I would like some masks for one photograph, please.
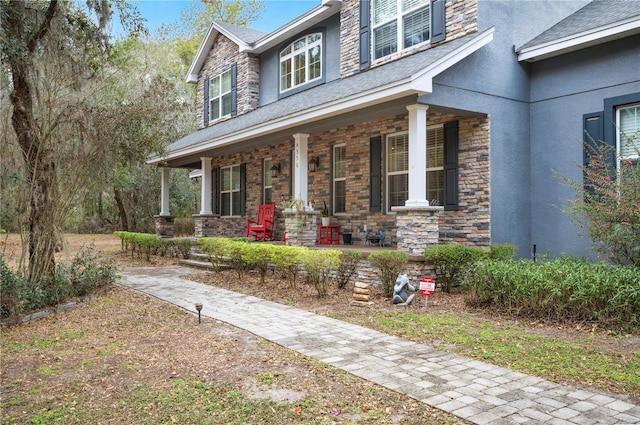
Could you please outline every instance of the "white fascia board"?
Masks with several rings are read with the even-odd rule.
[[[495,28],[491,27],[470,42],[466,43],[428,66],[418,73],[412,76],[412,87],[417,91],[426,90],[420,95],[432,92],[432,79],[439,74],[453,66],[492,41]]]
[[[240,51],[247,50],[248,45],[233,34],[226,31],[220,26],[216,22],[212,22],[206,35],[201,43],[186,75],[186,82],[191,83],[197,83],[198,79],[198,75],[205,61],[207,56],[211,49],[217,35],[221,33],[231,40],[233,42],[239,46]]]
[[[528,48],[517,50],[519,61],[524,61],[533,62],[556,56],[606,42],[640,33],[640,16],[636,16],[626,20],[586,31]]]
[[[261,39],[255,42],[252,46],[246,45],[240,48],[240,52],[247,51],[256,54],[260,54],[269,49],[287,40],[297,34],[307,29],[312,27],[332,15],[339,12],[342,0],[323,0],[321,4],[304,14],[267,35]]]
[[[223,136],[215,141],[207,141],[178,150],[165,157],[155,157],[148,160],[147,164],[154,164],[161,161],[166,161],[192,155],[204,150],[209,150],[244,141],[258,136],[317,121],[393,100],[413,94],[421,94],[425,90],[415,91],[410,77],[402,80],[342,99],[320,105],[297,114],[293,114],[240,130]]]

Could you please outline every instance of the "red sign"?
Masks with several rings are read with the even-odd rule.
[[[422,294],[424,296],[428,297],[432,295],[434,293],[435,289],[435,282],[432,278],[428,277],[424,277],[420,282],[419,290]]]

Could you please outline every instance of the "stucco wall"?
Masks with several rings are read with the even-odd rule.
[[[542,61],[532,65],[531,108],[531,225],[532,241],[541,253],[547,252],[553,255],[568,254],[578,256],[592,256],[589,239],[581,236],[581,231],[571,224],[562,209],[576,193],[560,182],[558,174],[576,181],[582,181],[582,171],[576,166],[583,161],[582,137],[583,133],[583,114],[604,111],[603,99],[640,92],[640,35],[613,42]]]

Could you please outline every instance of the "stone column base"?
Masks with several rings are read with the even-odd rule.
[[[195,237],[210,237],[215,236],[215,222],[218,216],[211,215],[207,215],[193,214],[194,221],[195,233]]]
[[[306,246],[308,247],[315,246],[317,238],[318,220],[320,213],[319,211],[309,211],[299,212],[293,209],[284,209],[285,221],[285,226],[287,245],[296,246]]]
[[[154,215],[155,223],[156,235],[160,238],[173,238],[174,234],[174,219],[172,216]]]
[[[396,212],[397,242],[398,249],[407,253],[412,260],[424,260],[424,248],[429,245],[434,245],[439,243],[439,233],[438,216],[441,211],[443,211],[443,207],[433,206],[408,206],[403,207],[393,207],[391,210]]]

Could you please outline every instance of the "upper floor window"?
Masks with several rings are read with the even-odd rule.
[[[284,48],[280,54],[280,91],[283,92],[318,79],[322,78],[322,33],[313,33],[300,38]]]
[[[333,204],[334,214],[339,213],[346,213],[346,145],[342,144],[333,146]]]
[[[621,107],[616,110],[616,123],[618,130],[618,138],[617,142],[619,155],[622,160],[638,161],[640,153],[640,103],[632,105]]]
[[[430,0],[373,0],[372,9],[373,49],[374,59],[381,58],[429,40],[431,20],[430,13]]]
[[[229,70],[211,79],[209,86],[209,99],[210,105],[209,109],[210,113],[210,120],[214,120],[231,114],[232,110],[232,72]]]

